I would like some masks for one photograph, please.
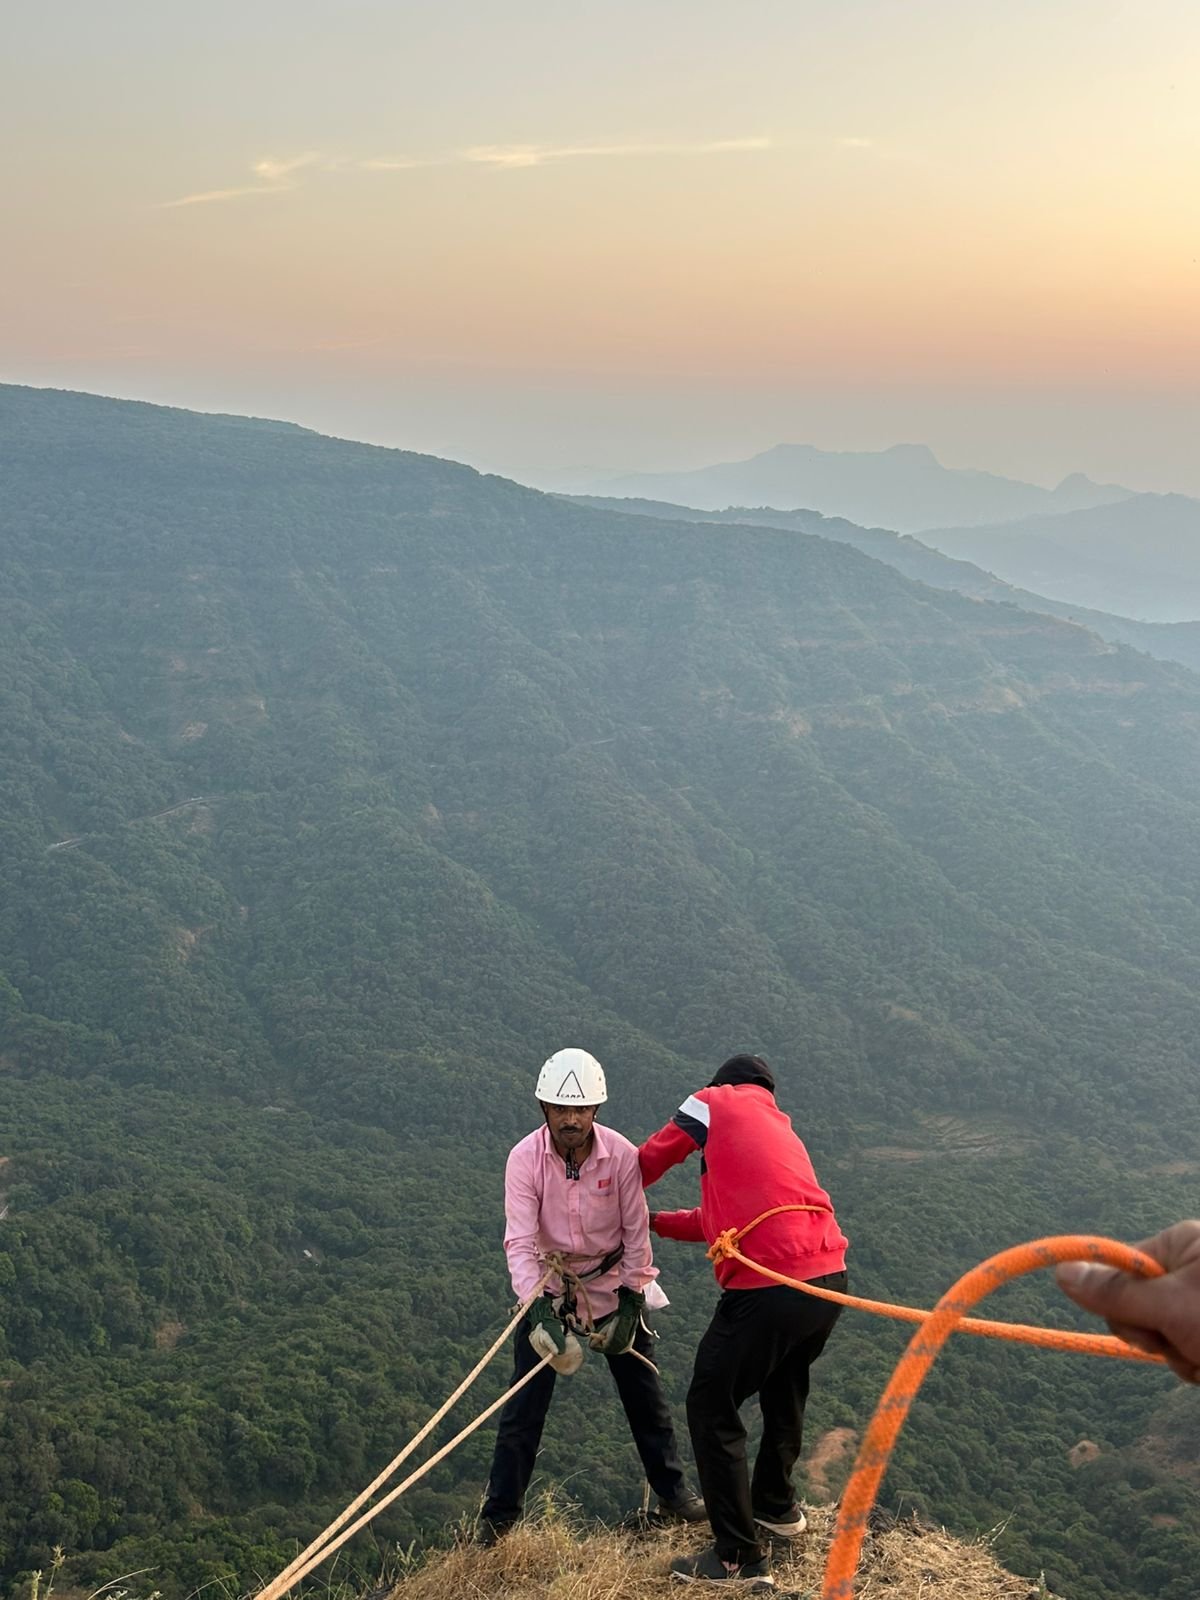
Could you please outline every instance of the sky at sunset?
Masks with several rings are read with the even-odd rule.
[[[444,454],[541,483],[637,468],[696,466],[793,440],[846,450],[925,441],[945,460],[1052,482],[1072,469],[1142,488],[1200,491],[1200,6],[1193,0],[645,0],[404,3],[136,0],[11,7],[1,65],[0,379],[288,418],[331,432]]]

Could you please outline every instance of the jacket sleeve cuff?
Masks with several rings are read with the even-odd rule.
[[[702,1228],[699,1207],[690,1210],[672,1211],[664,1211],[655,1213],[652,1220],[652,1231],[660,1237],[695,1242],[704,1242],[705,1236]]]

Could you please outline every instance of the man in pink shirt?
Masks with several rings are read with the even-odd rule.
[[[652,1341],[642,1321],[643,1308],[667,1303],[656,1282],[637,1148],[620,1134],[595,1122],[596,1109],[608,1099],[600,1062],[583,1050],[569,1049],[557,1052],[542,1067],[536,1091],[545,1121],[511,1150],[505,1172],[506,1253],[515,1295],[522,1301],[537,1287],[552,1252],[561,1254],[581,1286],[553,1278],[515,1331],[514,1383],[546,1353],[555,1353],[555,1365],[573,1371],[574,1341],[566,1323],[571,1314],[585,1326],[589,1317],[607,1339],[605,1354],[649,1483],[665,1520],[703,1521],[703,1501],[689,1491],[681,1467],[670,1413],[652,1359]],[[555,1381],[555,1366],[547,1366],[504,1406],[501,1416],[477,1539],[490,1546],[520,1519]]]

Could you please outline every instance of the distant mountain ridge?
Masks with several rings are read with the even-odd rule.
[[[735,505],[805,506],[867,526],[882,526],[902,532],[921,532],[938,526],[968,526],[1015,520],[1040,513],[1057,514],[1120,502],[1135,492],[1117,485],[1098,484],[1077,472],[1052,489],[980,470],[945,468],[925,444],[900,444],[882,451],[830,452],[810,445],[784,443],[742,461],[722,463],[692,471],[631,474],[591,485],[591,493],[611,497],[643,497],[713,510]]]
[[[929,530],[926,539],[951,556],[972,561],[1012,583],[1102,611],[1117,611],[1161,623],[1175,623],[1200,617],[1200,500],[1177,494],[1143,494],[1111,504],[1024,518],[1016,522],[979,527],[965,524]]]
[[[947,554],[910,535],[901,535],[885,528],[863,528],[847,520],[808,510],[783,511],[772,507],[730,507],[716,513],[642,499],[610,499],[594,496],[569,497],[594,508],[663,519],[787,528],[848,544],[896,569],[908,577],[935,587],[1074,621],[1112,642],[1126,644],[1162,660],[1174,661],[1200,672],[1200,620],[1146,621],[1091,608],[1015,586],[973,562]]]

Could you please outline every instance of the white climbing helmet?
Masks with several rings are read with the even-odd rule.
[[[536,1098],[542,1103],[561,1106],[597,1106],[606,1102],[607,1092],[604,1072],[598,1060],[586,1051],[576,1048],[566,1048],[555,1053],[541,1067],[536,1088]]]

